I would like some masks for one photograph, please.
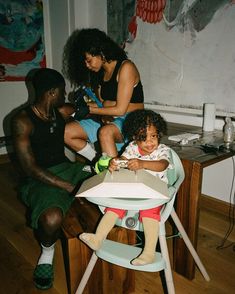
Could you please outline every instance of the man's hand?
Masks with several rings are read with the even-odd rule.
[[[113,116],[109,116],[105,115],[106,116],[102,116],[101,119],[102,123],[105,125],[110,123],[114,121],[114,120]]]
[[[75,111],[76,110],[73,104],[69,103],[65,103],[62,107],[58,108],[58,110],[66,121],[67,121],[72,118],[71,117],[71,116]]]
[[[74,117],[76,120],[80,120],[85,118],[90,112],[89,107],[85,101],[84,98],[83,92],[79,89],[78,90],[74,92],[74,98],[76,111]]]

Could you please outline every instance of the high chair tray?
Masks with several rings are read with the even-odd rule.
[[[169,193],[167,184],[158,177],[153,175],[148,172],[144,170],[139,170],[135,172],[125,169],[120,169],[119,171],[115,171],[111,173],[107,170],[100,173],[89,178],[83,182],[76,196],[81,197],[97,197],[120,198],[146,198],[165,199],[165,202],[169,200]]]

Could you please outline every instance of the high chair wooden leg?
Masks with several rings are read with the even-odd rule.
[[[87,283],[91,274],[96,263],[98,258],[95,253],[95,251],[92,255],[92,256],[82,278],[78,287],[75,294],[82,294]]]
[[[173,279],[171,267],[168,250],[166,239],[166,236],[160,234],[159,237],[159,241],[162,255],[165,261],[166,265],[165,269],[164,270],[166,282],[168,293],[169,294],[175,294],[175,291]]]
[[[194,260],[201,272],[206,281],[210,281],[210,278],[207,272],[198,255],[186,233],[176,213],[174,209],[172,209],[171,216],[175,224],[183,239],[188,249],[192,255],[194,259]]]

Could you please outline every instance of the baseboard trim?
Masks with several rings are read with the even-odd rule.
[[[212,211],[216,213],[219,213],[225,216],[228,216],[229,214],[229,210],[231,207],[231,205],[227,202],[217,199],[207,195],[202,194],[201,196],[200,203],[201,208],[206,209]],[[234,206],[232,203],[232,207],[234,208]]]

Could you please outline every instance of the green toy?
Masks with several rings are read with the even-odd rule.
[[[111,157],[109,157],[106,153],[102,153],[102,155],[98,161],[96,162],[95,166],[95,170],[97,174],[105,170],[106,169],[108,169],[109,163],[110,159],[111,161]]]

